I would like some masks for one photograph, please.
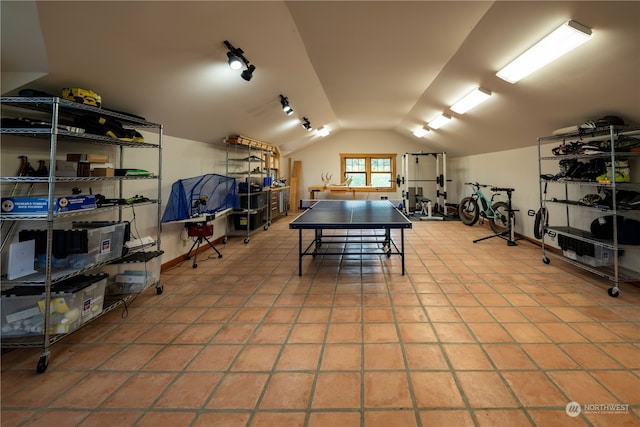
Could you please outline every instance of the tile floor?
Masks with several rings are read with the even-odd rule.
[[[162,274],[164,293],[157,295],[153,287],[137,297],[127,310],[114,310],[54,345],[48,370],[43,374],[34,373],[40,349],[18,349],[2,355],[1,390],[1,426],[279,426],[338,427],[491,426],[640,426],[640,290],[624,286],[618,299],[606,295],[610,283],[556,260],[549,265],[542,264],[540,248],[523,240],[514,248],[497,238],[474,244],[471,240],[488,234],[486,226],[467,227],[458,222],[417,222],[407,233],[406,276],[400,274],[400,257],[357,256],[305,258],[303,277],[297,275],[297,231],[287,229],[290,216],[274,222],[268,231],[255,233],[247,246],[239,236],[218,247],[225,257],[207,259],[203,253],[195,270],[188,261]],[[566,406],[571,400],[581,405],[581,412],[567,415]]]

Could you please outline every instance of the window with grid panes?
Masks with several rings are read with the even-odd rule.
[[[396,188],[395,177],[396,154],[360,154],[344,153],[339,156],[341,156],[341,175],[345,179],[352,178],[350,187],[365,187],[361,190],[366,191],[367,187],[372,191],[386,190],[394,192]]]

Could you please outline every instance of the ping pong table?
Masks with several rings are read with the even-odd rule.
[[[302,276],[302,260],[304,256],[329,255],[370,255],[374,254],[390,256],[395,255],[401,255],[402,276],[405,272],[404,251],[404,230],[412,227],[411,221],[388,200],[319,200],[292,221],[289,225],[289,229],[297,229],[299,233],[299,275]],[[374,230],[374,234],[370,235],[354,234],[323,234],[323,230],[327,229],[366,230]],[[307,247],[303,249],[303,230],[314,230],[314,237]],[[392,229],[399,229],[401,239],[399,249],[390,234]],[[339,252],[330,250],[329,245],[335,243],[344,244]],[[360,252],[351,252],[349,247],[353,244],[360,244]],[[364,252],[362,244],[376,244],[367,247],[373,251]],[[323,243],[327,243],[326,250],[319,251]],[[383,234],[376,234],[375,230],[385,230]]]

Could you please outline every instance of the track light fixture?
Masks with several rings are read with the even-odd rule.
[[[329,135],[330,133],[329,129],[325,126],[323,126],[317,130],[318,135],[322,136],[320,137],[325,137]]]
[[[222,43],[230,50],[227,53],[228,61],[230,68],[234,70],[238,70],[242,68],[244,63],[247,68],[241,72],[241,76],[244,80],[249,81],[252,79],[255,66],[248,61],[244,55],[244,51],[240,48],[236,48],[229,42],[226,40]]]
[[[308,131],[312,131],[313,129],[308,118],[307,117],[303,117],[303,121],[302,126]]]
[[[282,109],[287,115],[291,115],[293,114],[293,110],[291,106],[289,105],[288,98],[281,94],[280,95],[280,100],[282,108]]]

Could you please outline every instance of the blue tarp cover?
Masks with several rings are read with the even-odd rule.
[[[189,219],[195,215],[218,212],[230,208],[238,208],[238,201],[236,183],[236,178],[215,174],[207,174],[200,176],[182,179],[173,183],[170,196],[161,221],[162,223]]]

